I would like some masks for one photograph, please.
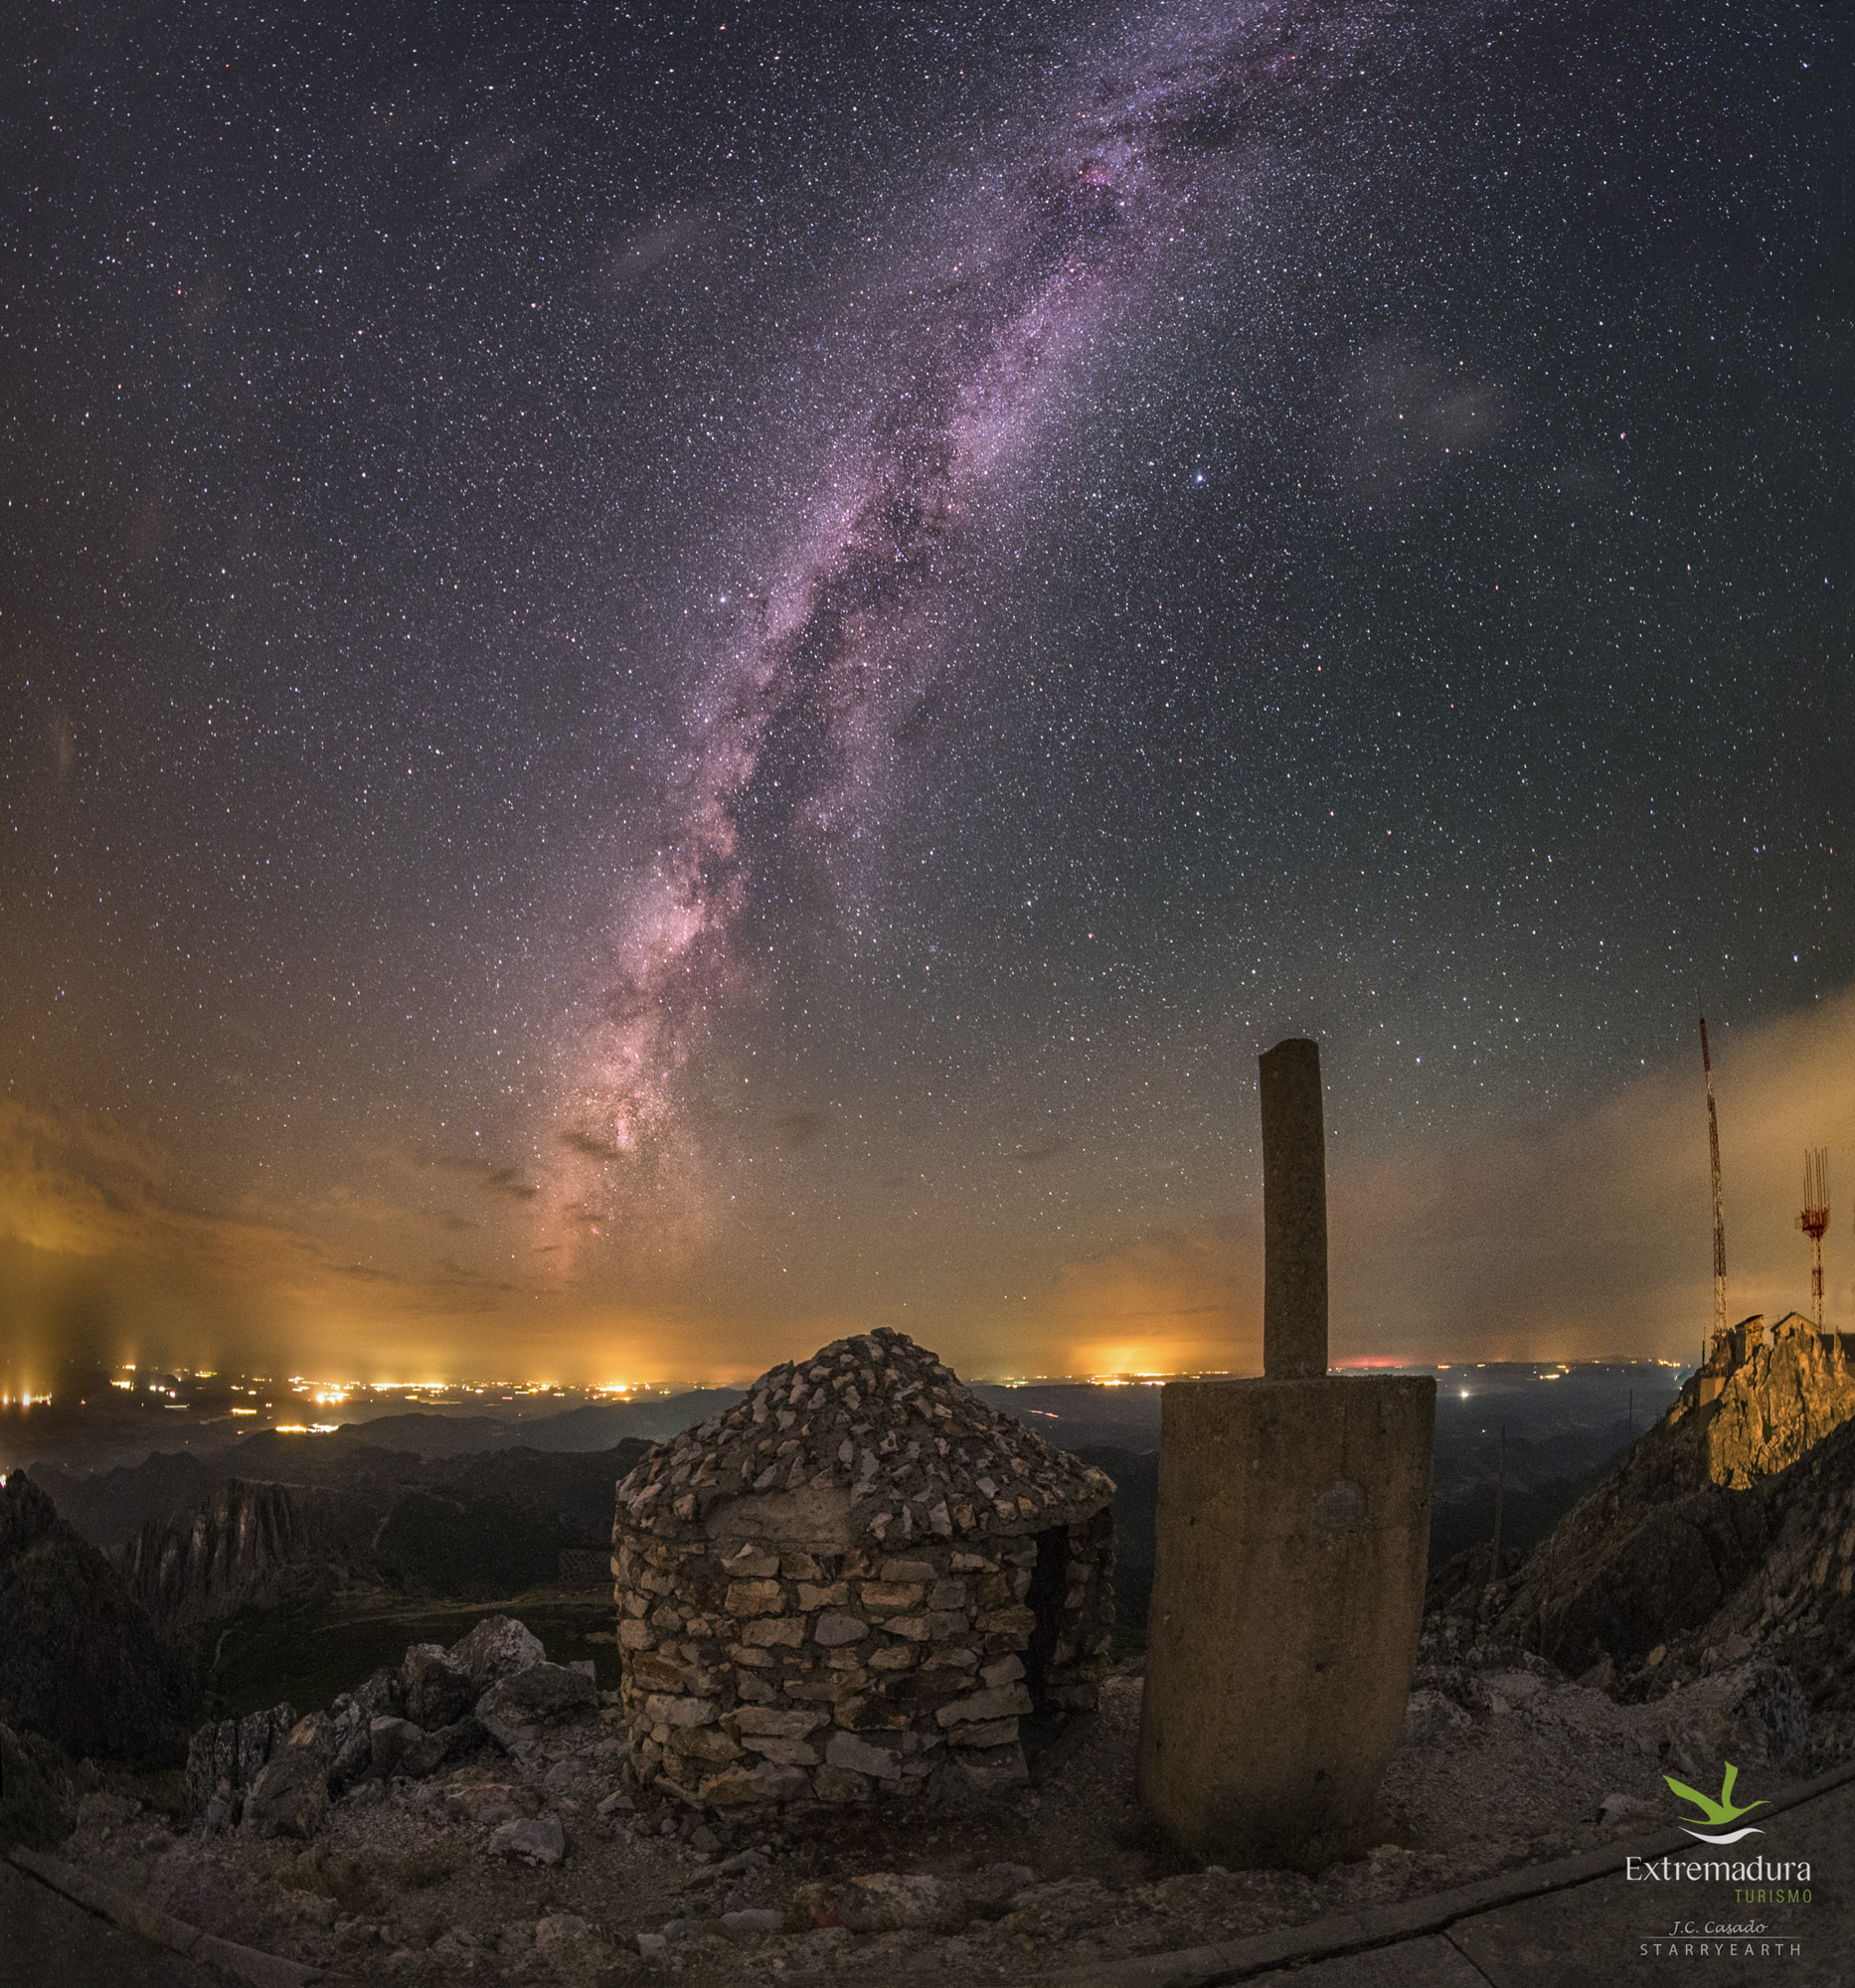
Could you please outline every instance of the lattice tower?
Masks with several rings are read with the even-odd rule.
[[[1706,1087],[1711,1170],[1713,1233],[1714,1327],[1713,1352],[1717,1356],[1725,1345],[1727,1333],[1726,1261],[1719,1134],[1706,1022],[1703,1014],[1699,1021]]]
[[[1824,1331],[1824,1293],[1823,1239],[1829,1225],[1830,1211],[1826,1174],[1826,1149],[1806,1149],[1804,1161],[1804,1206],[1798,1218],[1798,1228],[1810,1239],[1812,1262],[1811,1284],[1814,1324],[1819,1335]]]

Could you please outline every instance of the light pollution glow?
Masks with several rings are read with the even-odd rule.
[[[310,1213],[251,1205],[214,1214],[184,1206],[165,1189],[159,1155],[145,1138],[89,1116],[72,1119],[0,1099],[0,1301],[14,1320],[2,1379],[9,1394],[44,1393],[60,1357],[75,1353],[108,1369],[151,1363],[335,1370],[348,1377],[327,1392],[428,1393],[491,1367],[511,1328],[551,1379],[500,1387],[602,1387],[615,1394],[668,1381],[738,1383],[846,1331],[881,1322],[912,1332],[967,1372],[1120,1375],[1256,1370],[1260,1364],[1260,1244],[1256,1172],[1232,1182],[1223,1216],[1187,1228],[1155,1227],[1133,1246],[1064,1260],[1031,1291],[988,1300],[949,1281],[945,1300],[885,1308],[840,1287],[809,1308],[634,1311],[557,1288],[512,1291],[461,1306],[412,1268],[394,1277],[347,1278]],[[1330,1177],[1334,1359],[1343,1364],[1693,1357],[1711,1314],[1711,1264],[1705,1127],[1697,1058],[1683,1053],[1584,1116],[1551,1115],[1453,1147],[1433,1143],[1358,1166],[1336,1151]],[[1855,1161],[1855,994],[1758,1028],[1716,1030],[1732,1310],[1778,1315],[1805,1302],[1808,1253],[1795,1229],[1797,1155],[1805,1144],[1828,1143],[1832,1195]],[[1837,1247],[1844,1217],[1827,1248],[1829,1322],[1855,1319],[1855,1247]]]

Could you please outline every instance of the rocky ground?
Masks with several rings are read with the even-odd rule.
[[[1741,1791],[1771,1795],[1819,1767],[1796,1678],[1768,1655],[1723,1656],[1715,1671],[1655,1701],[1625,1706],[1512,1649],[1478,1647],[1462,1622],[1432,1622],[1412,1699],[1408,1737],[1384,1783],[1385,1841],[1366,1858],[1319,1873],[1232,1873],[1180,1859],[1141,1821],[1132,1785],[1142,1680],[1127,1672],[1108,1679],[1098,1715],[1075,1722],[1036,1758],[1031,1786],[951,1807],[830,1810],[721,1828],[630,1789],[616,1704],[572,1705],[413,1777],[422,1759],[356,1781],[297,1840],[234,1823],[223,1800],[189,1825],[168,1818],[128,1780],[86,1794],[62,1857],[220,1935],[319,1964],[335,1979],[598,1983],[670,1980],[732,1988],[785,1982],[1021,1981],[1110,1956],[1163,1950],[1284,1926],[1359,1905],[1400,1899],[1661,1826],[1677,1814],[1662,1772],[1710,1782],[1724,1746],[1742,1766]]]

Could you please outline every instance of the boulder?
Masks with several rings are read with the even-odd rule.
[[[339,1738],[333,1718],[327,1712],[316,1712],[304,1716],[289,1732],[286,1742],[289,1746],[312,1748],[321,1755],[326,1766],[332,1764],[339,1746]]]
[[[480,1688],[474,1685],[469,1670],[449,1655],[442,1646],[432,1643],[410,1645],[402,1665],[405,1716],[429,1733],[451,1725],[468,1712]]]
[[[404,1711],[404,1689],[399,1671],[381,1666],[352,1695],[352,1702],[365,1720],[383,1716],[401,1716]]]
[[[1652,1707],[1669,1772],[1700,1785],[1718,1776],[1720,1760],[1731,1759],[1744,1766],[1800,1767],[1809,1747],[1809,1706],[1799,1682],[1790,1667],[1764,1650],[1741,1664],[1669,1694]]]
[[[260,1770],[246,1797],[241,1828],[259,1838],[286,1836],[307,1839],[315,1835],[326,1818],[329,1802],[327,1762],[314,1746],[285,1746]]]
[[[519,1621],[498,1614],[482,1621],[448,1651],[449,1660],[465,1673],[478,1696],[491,1685],[545,1661],[545,1652],[540,1640]]]
[[[489,1849],[492,1855],[523,1859],[537,1866],[556,1867],[563,1863],[566,1852],[565,1832],[559,1819],[551,1814],[538,1817],[512,1820],[495,1829],[490,1838]]]
[[[330,1769],[331,1785],[338,1791],[363,1778],[371,1767],[371,1737],[370,1722],[351,1699],[332,1721],[332,1734],[336,1748]]]
[[[489,1686],[476,1703],[474,1717],[484,1730],[507,1750],[533,1738],[539,1727],[597,1707],[597,1690],[593,1681],[581,1672],[540,1660]]]
[[[252,1786],[268,1760],[285,1745],[298,1722],[292,1707],[285,1703],[239,1719],[229,1719],[204,1725],[193,1734],[187,1755],[186,1782],[189,1811],[197,1815],[222,1787],[235,1794]]]
[[[430,1773],[443,1757],[443,1742],[434,1735],[429,1735],[410,1720],[389,1717],[372,1719],[369,1730],[372,1773],[384,1780],[397,1774],[416,1779]]]

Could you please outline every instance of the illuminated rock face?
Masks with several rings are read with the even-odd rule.
[[[1811,1322],[1793,1313],[1778,1321],[1768,1345],[1742,1327],[1734,1329],[1739,1336],[1706,1370],[1720,1385],[1709,1394],[1713,1411],[1704,1428],[1705,1468],[1710,1482],[1742,1490],[1790,1466],[1855,1413],[1855,1373],[1843,1335],[1815,1333]]]
[[[624,1710],[637,1774],[718,1809],[918,1794],[935,1774],[959,1787],[1023,1779],[1022,1717],[1092,1708],[1112,1622],[1110,1481],[974,1398],[935,1357],[904,1336],[883,1330],[830,1344],[808,1361],[771,1369],[734,1409],[655,1448],[618,1487],[613,1556]]]

